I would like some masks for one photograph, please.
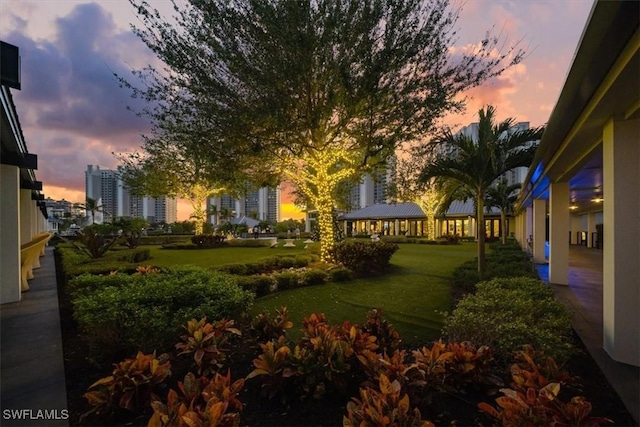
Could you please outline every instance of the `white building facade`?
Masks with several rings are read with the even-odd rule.
[[[91,198],[101,202],[104,217],[109,221],[115,218],[143,218],[150,223],[172,223],[177,221],[177,199],[165,196],[156,198],[137,196],[130,193],[120,178],[117,171],[101,168],[97,165],[88,165],[85,174],[86,198]]]

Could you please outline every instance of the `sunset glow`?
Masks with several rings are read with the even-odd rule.
[[[20,48],[22,89],[12,92],[29,152],[38,155],[37,179],[43,182],[44,196],[81,203],[85,200],[84,172],[90,163],[113,169],[117,162],[113,154],[140,150],[141,135],[149,132],[149,123],[126,107],[139,111],[143,105],[140,99],[131,99],[127,90],[120,88],[114,74],[128,77],[133,70],[158,60],[130,30],[130,24],[136,17],[126,1],[52,0],[1,0],[0,5],[0,39]],[[490,104],[496,106],[499,121],[511,116],[518,121],[528,121],[533,128],[547,122],[551,106],[555,104],[592,5],[590,1],[569,1],[541,0],[533,2],[509,2],[497,0],[470,0],[463,3],[458,23],[457,41],[454,50],[471,50],[492,28],[511,43],[521,40],[520,47],[528,52],[523,62],[467,93],[467,109],[463,114],[446,116],[442,122],[456,128],[476,121],[478,109]],[[293,204],[289,191],[282,190],[281,219],[304,217]],[[149,0],[150,5],[169,15],[173,14],[170,1]],[[192,212],[187,203],[180,201],[178,205],[178,220],[187,220]]]

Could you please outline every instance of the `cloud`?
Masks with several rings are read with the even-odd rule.
[[[121,29],[114,23],[112,15],[97,3],[77,4],[65,14],[50,20],[50,26],[37,37],[26,23],[40,22],[47,6],[37,3],[26,9],[16,7],[12,16],[4,18],[3,40],[20,47],[22,91],[12,91],[29,152],[37,154],[39,159],[37,179],[43,181],[45,187],[63,195],[61,188],[69,189],[68,201],[84,190],[84,173],[87,164],[98,164],[112,169],[118,163],[112,153],[137,150],[141,142],[140,135],[150,129],[147,120],[137,116],[126,107],[141,109],[140,101],[131,99],[128,90],[120,88],[115,75],[130,76],[131,64],[150,63],[155,59],[143,43],[130,31]]]
[[[114,73],[122,76],[130,74],[127,58],[152,57],[145,47],[132,32],[120,32],[109,14],[98,4],[88,3],[75,6],[69,14],[55,20],[54,36],[47,40],[30,38],[16,29],[6,37],[21,48],[23,89],[17,98],[30,104],[27,125],[36,126],[41,129],[70,132],[87,137],[98,138],[119,138],[126,134],[145,132],[148,128],[148,123],[126,108],[130,106],[139,110],[142,105],[131,98],[126,90],[120,88]]]

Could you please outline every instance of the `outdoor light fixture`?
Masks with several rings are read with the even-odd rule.
[[[603,202],[603,198],[599,196],[597,196],[592,199],[592,202],[596,203],[600,203]]]
[[[570,205],[569,208],[570,210],[574,210],[578,209],[578,206],[576,205]]]

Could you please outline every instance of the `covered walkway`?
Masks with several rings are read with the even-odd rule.
[[[30,290],[22,294],[22,301],[4,304],[0,308],[1,320],[0,373],[0,404],[2,411],[1,426],[40,426],[45,427],[68,426],[67,401],[62,342],[53,247],[46,247],[45,256],[40,259],[41,268],[33,270],[34,278],[29,282]]]
[[[557,298],[567,306],[573,314],[573,327],[611,385],[616,391],[635,420],[640,422],[640,367],[614,361],[604,350],[602,346],[603,334],[603,251],[583,246],[571,245],[569,252],[569,281],[568,286],[560,285],[551,285]],[[548,283],[549,273],[547,264],[537,264],[536,268],[541,279]]]

